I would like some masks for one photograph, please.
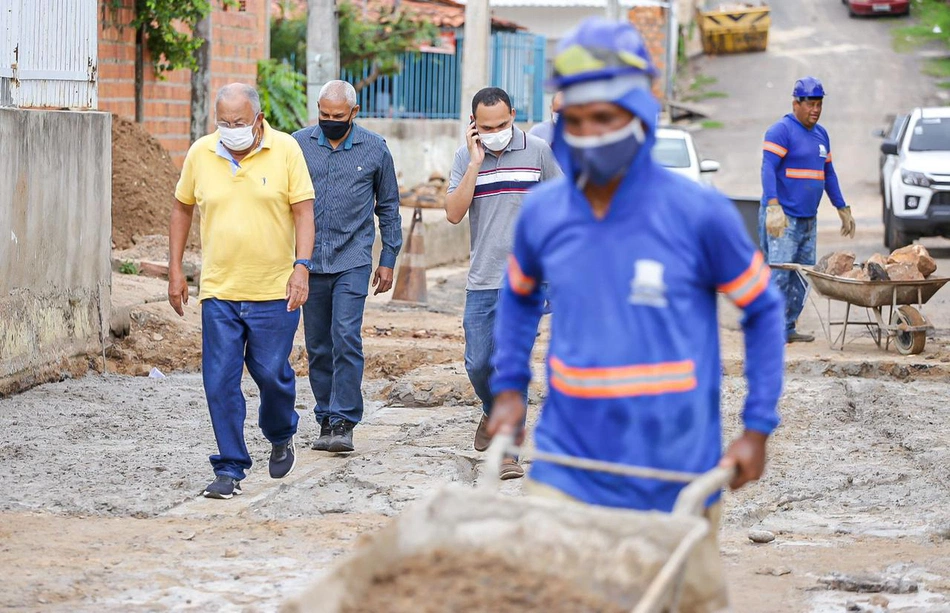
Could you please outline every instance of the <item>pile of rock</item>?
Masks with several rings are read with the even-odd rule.
[[[444,176],[440,173],[434,171],[430,176],[427,182],[419,184],[405,191],[400,192],[400,205],[409,207],[432,208],[440,209],[444,208],[444,202],[448,187],[448,182]]]
[[[875,254],[864,263],[856,266],[854,252],[835,252],[824,256],[815,266],[816,271],[835,276],[864,281],[885,281],[922,280],[927,278],[936,271],[936,263],[925,247],[915,244],[894,251],[889,255]]]

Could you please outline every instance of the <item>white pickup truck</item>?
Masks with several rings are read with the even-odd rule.
[[[886,157],[882,168],[884,241],[887,248],[892,250],[910,244],[918,238],[935,236],[950,237],[950,107],[914,108],[895,139],[885,140],[880,149]]]

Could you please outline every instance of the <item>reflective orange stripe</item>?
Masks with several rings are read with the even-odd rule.
[[[552,387],[562,393],[578,398],[614,398],[634,396],[656,395],[689,391],[696,388],[695,363],[691,360],[672,362],[612,367],[596,367],[588,368],[570,367],[554,356],[550,359]]]
[[[821,170],[799,169],[786,169],[786,178],[805,179],[824,180],[826,174]]]
[[[827,163],[831,163],[832,159],[832,156],[830,152],[827,155],[825,162],[827,165]]]
[[[769,151],[783,158],[785,157],[788,151],[787,149],[775,143],[769,141],[765,141],[763,147],[764,150]]]
[[[520,295],[530,295],[534,290],[537,282],[532,278],[525,275],[522,271],[515,257],[512,254],[509,258],[508,274],[509,284],[514,292]]]
[[[767,288],[770,277],[770,268],[764,265],[764,259],[761,253],[757,251],[754,256],[749,267],[733,281],[718,287],[719,291],[726,294],[738,307],[745,307],[756,299]]]

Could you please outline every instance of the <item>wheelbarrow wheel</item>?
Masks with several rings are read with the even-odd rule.
[[[921,353],[925,347],[926,339],[926,331],[905,331],[897,330],[895,337],[895,344],[899,352],[903,355],[913,355]],[[894,313],[892,317],[892,325],[905,325],[911,327],[926,326],[926,321],[919,311],[911,306],[905,305],[899,307]]]

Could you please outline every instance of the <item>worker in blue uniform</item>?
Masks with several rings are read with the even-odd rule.
[[[811,76],[798,80],[794,85],[792,111],[769,128],[764,139],[761,177],[763,192],[759,218],[759,231],[761,247],[769,264],[793,263],[813,266],[816,261],[817,226],[816,216],[823,193],[827,193],[841,220],[841,235],[854,238],[855,222],[842,194],[832,160],[830,140],[826,130],[818,124],[825,94],[822,82]],[[804,305],[807,286],[797,271],[777,269],[773,271],[775,284],[786,297],[785,325],[787,342],[812,342],[814,335],[797,331],[796,324]]]
[[[764,471],[767,439],[779,422],[777,411],[783,373],[782,297],[770,283],[770,269],[746,232],[735,206],[718,192],[667,171],[652,160],[659,104],[650,91],[655,72],[640,35],[632,24],[591,18],[559,43],[551,86],[563,91],[564,105],[556,125],[553,149],[565,176],[540,185],[526,197],[516,226],[513,250],[498,306],[492,386],[495,402],[488,429],[491,434],[518,431],[525,408],[522,396],[531,378],[529,360],[542,307],[541,283],[546,281],[553,310],[547,366],[548,393],[535,430],[535,446],[540,451],[631,465],[700,473],[721,465],[736,467],[732,488],[759,478]],[[530,471],[531,490],[592,504],[633,509],[670,511],[683,484],[592,472],[535,460]],[[722,454],[720,412],[721,367],[716,295],[722,292],[742,309],[749,391],[742,416],[745,431]],[[697,554],[717,558],[710,564],[691,564],[692,568],[719,567],[715,530]],[[708,501],[707,515],[716,524],[721,507],[718,494]]]

